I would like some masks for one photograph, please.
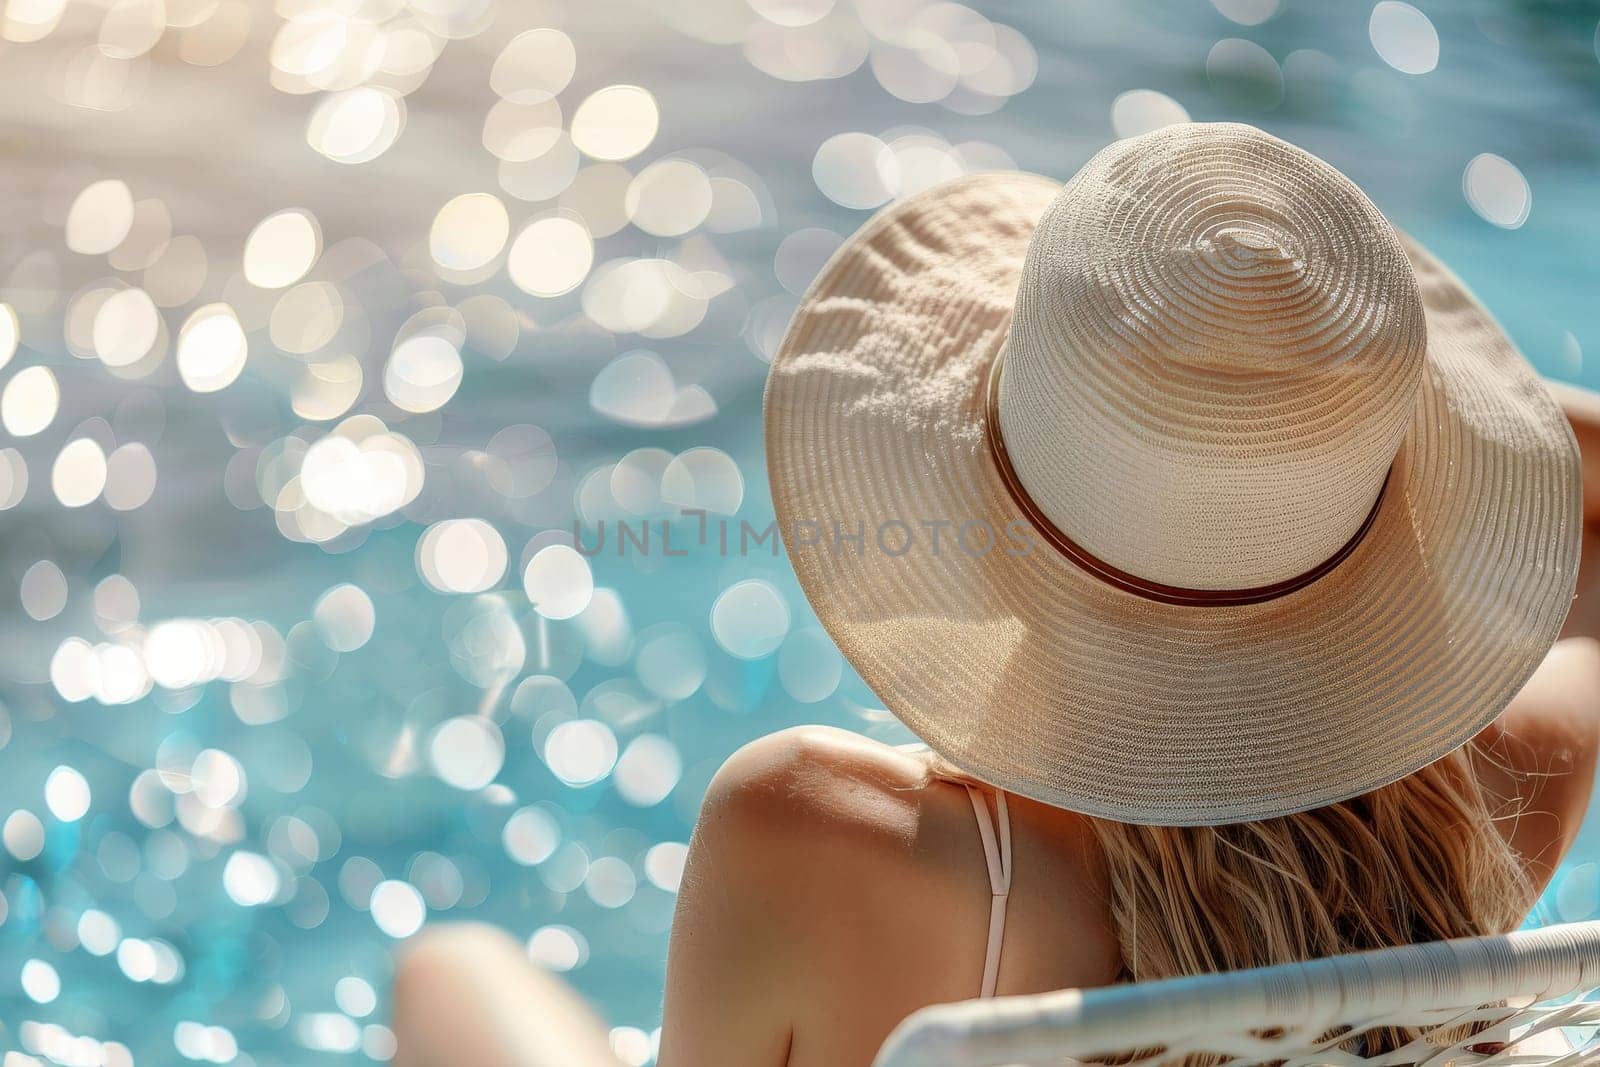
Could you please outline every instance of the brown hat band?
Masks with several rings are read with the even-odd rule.
[[[1204,589],[1180,587],[1153,582],[1120,569],[1095,556],[1061,531],[1041,510],[1020,481],[1007,451],[999,421],[999,379],[1005,352],[1003,348],[990,367],[987,378],[987,412],[985,432],[993,459],[1004,485],[1028,522],[1060,553],[1081,568],[1110,585],[1145,598],[1167,604],[1206,607],[1251,605],[1281,597],[1310,585],[1332,571],[1352,553],[1374,524],[1393,474],[1392,465],[1366,517],[1350,539],[1329,558],[1295,577],[1266,585],[1237,589]]]

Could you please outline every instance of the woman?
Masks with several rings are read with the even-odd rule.
[[[1578,573],[1580,541],[1600,525],[1600,459],[1582,468],[1564,413],[1486,313],[1430,254],[1398,235],[1354,185],[1320,160],[1247,126],[1190,124],[1113,144],[1063,188],[1034,177],[993,173],[946,185],[884,211],[844,246],[812,287],[774,365],[767,395],[768,455],[776,509],[799,577],[819,617],[860,673],[930,748],[913,753],[821,727],[776,733],[737,752],[712,782],[692,844],[670,948],[660,1065],[864,1065],[896,1022],[924,1004],[1269,964],[1388,945],[1509,930],[1520,923],[1576,834],[1594,777],[1600,694],[1593,572]],[[456,933],[420,946],[401,975],[398,1012],[403,1054],[422,1064],[439,1033],[418,1018],[565,997],[483,933]],[[531,1038],[554,1063],[610,1062],[599,1027],[563,1008],[571,1045]],[[1592,394],[1562,389],[1562,404],[1589,456],[1600,455],[1600,408]],[[800,523],[835,537],[796,539]]]

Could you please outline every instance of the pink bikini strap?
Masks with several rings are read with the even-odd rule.
[[[982,790],[967,784],[985,854],[992,894],[988,937],[980,997],[989,998],[995,995],[1006,917],[1006,910],[1012,875],[1011,829],[1005,791],[995,791],[999,826],[998,843],[993,819]]]

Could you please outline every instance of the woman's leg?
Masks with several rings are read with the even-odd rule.
[[[394,990],[395,1067],[620,1067],[610,1048],[607,1028],[568,984],[531,964],[521,944],[497,929],[479,923],[430,927],[402,949]]]

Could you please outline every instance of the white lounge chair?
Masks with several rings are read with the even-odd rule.
[[[1389,1067],[1398,1064],[1535,1064],[1555,1067],[1600,1061],[1600,994],[1600,922],[1585,922],[1499,936],[1425,944],[1232,973],[936,1006],[913,1013],[890,1035],[875,1061],[875,1067],[1005,1067],[1089,1060],[1142,1066],[1180,1062],[1188,1054],[1213,1054],[1230,1067],[1263,1064]],[[1418,1036],[1398,1048],[1365,1057],[1353,1036],[1385,1027],[1404,1027]]]

